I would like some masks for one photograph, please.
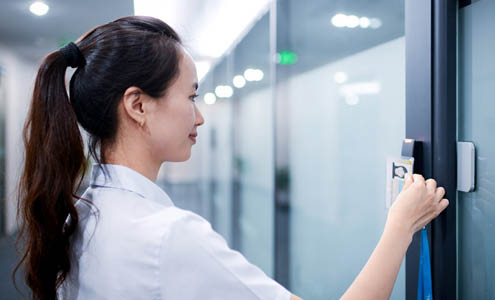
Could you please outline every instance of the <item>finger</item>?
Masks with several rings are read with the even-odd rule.
[[[435,191],[437,187],[437,182],[433,179],[429,178],[431,179],[426,180],[425,182],[427,189],[428,190],[432,192],[436,192]]]
[[[444,198],[439,202],[438,206],[440,211],[441,212],[447,208],[449,204],[449,200],[445,198]]]
[[[425,182],[424,177],[422,175],[418,174],[414,174],[413,177],[413,181],[416,183],[422,183],[424,184]]]
[[[416,230],[418,230],[425,226],[442,213],[446,208],[449,204],[449,201],[446,199],[442,199],[439,203],[434,209],[427,213],[422,217],[415,223]]]
[[[435,199],[440,202],[444,196],[445,194],[445,189],[442,187],[438,187],[436,190],[435,195]]]
[[[412,175],[409,173],[408,172],[405,176],[405,182],[402,190],[404,191],[405,190],[410,187],[413,183],[414,182],[413,179]]]

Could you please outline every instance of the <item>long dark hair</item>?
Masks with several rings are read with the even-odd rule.
[[[89,134],[88,153],[99,163],[105,163],[104,148],[114,142],[118,127],[117,106],[127,88],[135,86],[154,98],[162,97],[179,72],[180,49],[181,41],[175,30],[156,18],[135,16],[122,18],[95,28],[83,35],[76,43],[86,62],[78,67],[71,77],[68,97],[65,82],[65,75],[68,63],[61,51],[51,52],[42,62],[36,77],[32,101],[23,133],[25,148],[25,163],[19,186],[18,217],[22,222],[17,242],[22,255],[13,275],[23,266],[26,282],[32,293],[32,299],[57,299],[57,290],[66,278],[71,268],[70,253],[70,238],[79,224],[75,201],[82,198],[76,194],[84,177],[88,158],[85,154],[83,141],[78,124]],[[71,222],[64,226],[66,219],[70,214]]]

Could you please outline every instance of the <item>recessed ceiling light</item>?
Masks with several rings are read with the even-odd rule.
[[[215,88],[215,93],[217,97],[222,98],[230,98],[233,94],[233,90],[231,86],[227,85],[220,85]]]
[[[341,84],[345,83],[348,79],[348,75],[344,72],[336,72],[334,75],[334,80],[337,84]]]
[[[263,79],[264,75],[263,71],[259,69],[253,69],[249,68],[245,70],[244,74],[244,78],[248,81],[260,81]]]
[[[233,79],[233,85],[237,88],[241,88],[245,86],[246,82],[245,78],[241,75],[236,75]]]
[[[32,3],[29,8],[30,12],[38,16],[42,16],[46,14],[49,10],[49,6],[45,3],[41,1],[37,1],[33,3]]]
[[[353,15],[349,15],[348,17],[347,15],[346,26],[349,28],[354,28],[358,26],[359,26],[360,22],[359,18],[357,16]]]
[[[367,28],[370,26],[370,22],[371,23],[369,18],[365,17],[361,17],[359,20],[360,26],[362,28]]]
[[[359,17],[355,15],[336,14],[332,17],[331,22],[335,27],[341,28],[345,27],[350,28],[357,28],[358,26],[362,28],[371,28],[376,29],[382,26],[381,20],[377,18]]]
[[[382,23],[380,19],[376,18],[372,18],[370,21],[370,27],[374,29],[380,28],[382,25]]]
[[[331,21],[334,26],[339,27],[345,27],[347,23],[347,16],[343,14],[336,14],[336,15],[332,17]]]
[[[211,105],[215,103],[216,102],[216,98],[215,94],[214,94],[210,92],[204,95],[204,102],[207,104]]]

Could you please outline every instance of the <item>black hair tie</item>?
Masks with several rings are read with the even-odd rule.
[[[75,68],[80,67],[85,65],[85,59],[83,55],[75,43],[71,42],[59,50],[61,52],[65,59],[69,67]]]

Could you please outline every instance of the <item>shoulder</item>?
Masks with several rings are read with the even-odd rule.
[[[137,204],[138,205],[144,208],[149,208],[147,207],[156,208],[162,206],[164,206],[134,191],[118,188],[98,187],[94,187],[88,189],[83,196],[85,195],[93,202],[99,207],[103,207],[108,206],[114,207],[117,205],[125,208],[130,206],[135,208]]]
[[[182,253],[188,253],[192,255],[197,255],[204,252],[211,252],[214,256],[217,255],[219,250],[231,250],[224,238],[213,229],[211,223],[201,216],[193,212],[176,207],[168,207],[161,215],[162,221],[166,223],[167,231],[162,242],[162,246],[165,252],[167,248],[173,248],[177,249]]]
[[[84,193],[83,198],[89,201],[78,200],[76,205],[79,215],[79,227],[84,232],[84,236],[89,242],[90,238],[95,247],[101,246],[101,251],[111,248],[115,245],[125,246],[129,253],[140,252],[140,251],[157,253],[162,241],[169,233],[172,227],[181,219],[182,212],[177,212],[173,206],[168,206],[129,190],[110,188],[90,188]]]
[[[191,211],[183,209],[174,206],[166,209],[163,213],[167,218],[170,224],[171,228],[171,234],[177,233],[182,234],[186,233],[193,236],[197,237],[197,238],[214,233],[210,222],[201,216]]]
[[[202,217],[192,212],[174,207],[167,210],[166,216],[170,221],[168,232],[162,240],[160,263],[160,280],[165,284],[161,287],[164,298],[178,298],[177,291],[181,290],[181,299],[209,298],[214,299],[288,299],[289,292],[282,286],[268,276],[259,268],[251,263],[239,252],[230,248],[223,237],[214,231],[210,223]],[[194,283],[193,288],[190,283]]]
[[[174,206],[167,203],[167,199],[163,199],[163,201],[159,201],[152,199],[130,190],[116,188],[98,187],[93,187],[87,189],[82,198],[90,201],[80,201],[75,205],[83,218],[88,214],[87,211],[90,210],[92,215],[96,216],[103,222],[109,222],[118,225],[122,225],[129,222],[133,224],[140,223],[153,223],[157,226],[168,221],[161,216],[167,214],[167,210]]]

